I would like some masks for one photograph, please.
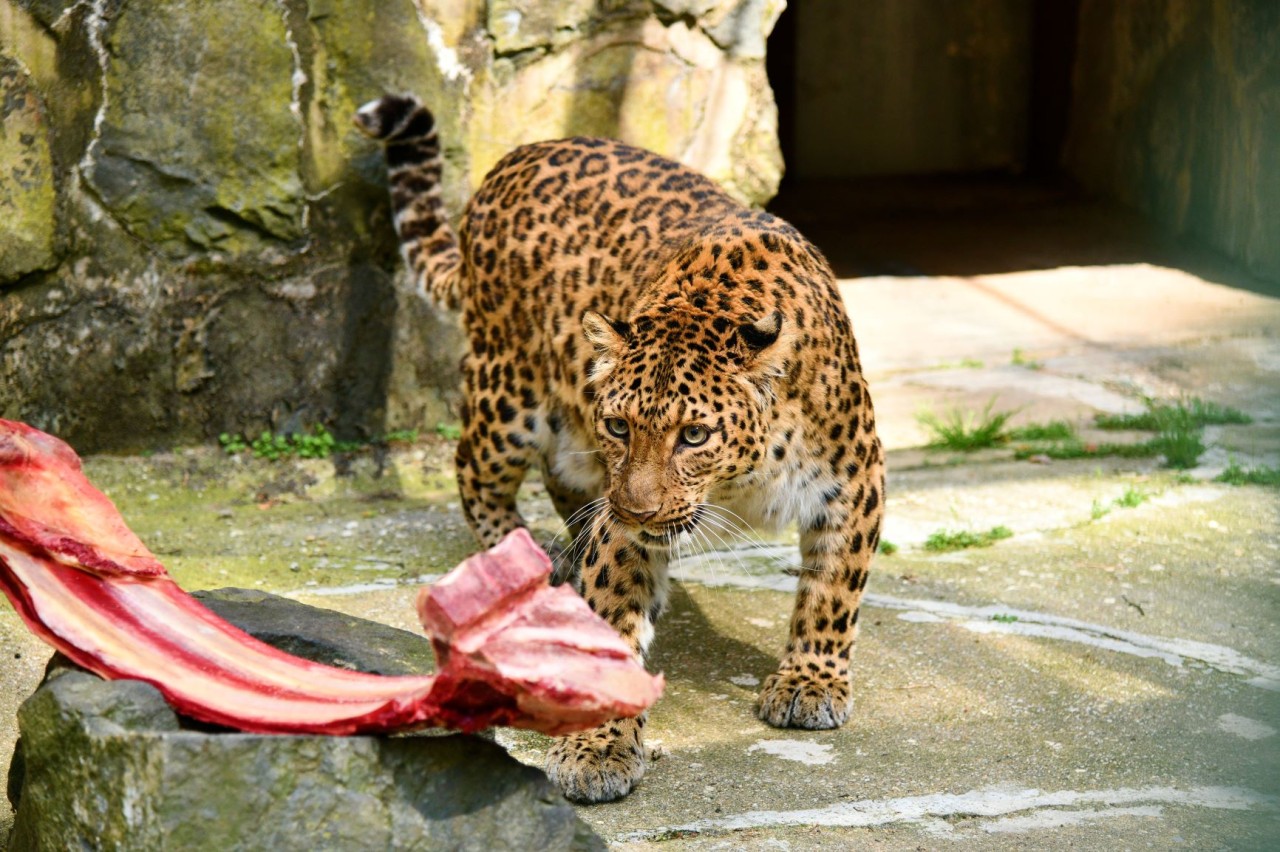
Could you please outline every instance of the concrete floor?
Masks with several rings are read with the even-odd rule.
[[[663,753],[639,788],[623,802],[582,808],[582,816],[618,848],[885,848],[1270,849],[1280,842],[1280,489],[1213,483],[1226,463],[1280,466],[1280,299],[1215,258],[1155,241],[1126,215],[1076,202],[1051,189],[996,187],[985,197],[1002,203],[971,210],[972,191],[939,192],[938,214],[907,227],[858,227],[901,214],[893,193],[873,194],[848,222],[810,227],[842,272],[880,273],[842,282],[889,451],[890,493],[885,538],[900,549],[876,560],[855,665],[855,717],[839,732],[773,730],[754,719],[751,700],[785,641],[794,536],[756,537],[684,561],[651,660],[670,684],[647,729]],[[353,477],[335,480],[329,463],[230,462],[208,448],[139,459],[90,459],[86,467],[185,586],[254,585],[410,628],[415,581],[448,568],[472,546],[449,485],[448,444],[430,439],[375,464],[364,459]],[[1013,424],[1064,418],[1088,432],[1094,413],[1140,411],[1142,398],[1195,396],[1243,409],[1254,422],[1206,430],[1209,449],[1189,476],[1162,469],[1159,458],[1018,462],[1008,447],[967,456],[925,449],[919,411],[1017,409]],[[34,684],[46,655],[7,606],[0,606],[0,766],[8,762],[16,706]],[[982,531],[1000,524],[1014,535],[988,548],[935,555],[922,546],[939,529]],[[539,765],[547,739],[503,730],[498,737],[518,758]],[[557,526],[538,484],[524,494],[537,524],[548,534]]]

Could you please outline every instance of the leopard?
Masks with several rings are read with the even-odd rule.
[[[455,460],[461,507],[480,545],[490,547],[524,523],[516,492],[535,466],[574,543],[565,577],[644,662],[669,594],[671,565],[699,528],[730,517],[762,529],[798,528],[800,561],[788,635],[777,669],[762,682],[756,703],[757,717],[772,726],[819,730],[843,726],[852,712],[851,662],[863,594],[879,539],[885,503],[885,459],[851,324],[834,272],[819,249],[776,215],[746,206],[700,172],[655,153],[608,138],[576,137],[519,145],[499,160],[469,198],[455,230],[442,199],[443,154],[434,115],[413,95],[388,94],[359,108],[354,123],[383,147],[394,227],[416,289],[437,303],[460,312],[468,349],[462,359],[461,433]],[[654,756],[643,740],[647,713],[555,739],[547,751],[545,771],[570,800],[587,803],[617,800],[639,784]]]

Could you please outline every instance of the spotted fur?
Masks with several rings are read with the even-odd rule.
[[[879,535],[884,500],[882,451],[848,316],[825,258],[792,227],[772,215],[741,207],[708,179],[668,159],[612,140],[575,138],[519,146],[496,165],[468,204],[456,237],[439,204],[440,155],[431,114],[411,97],[388,97],[362,108],[356,124],[385,143],[394,209],[407,261],[428,295],[460,307],[470,346],[464,362],[465,406],[456,466],[464,511],[479,541],[488,547],[523,522],[516,505],[516,492],[530,467],[539,466],[552,500],[575,534],[574,578],[589,604],[643,655],[667,596],[667,563],[676,543],[729,516],[772,528],[796,521],[800,530],[801,570],[789,638],[779,669],[762,684],[757,714],[770,725],[818,729],[840,726],[851,713],[850,662],[864,585]],[[547,770],[571,799],[603,802],[626,794],[645,772],[642,717],[557,740],[548,757]]]

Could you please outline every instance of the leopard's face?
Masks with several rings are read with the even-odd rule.
[[[589,312],[584,318],[584,330],[598,353],[591,374],[596,401],[594,421],[595,435],[607,472],[604,498],[613,521],[637,543],[653,550],[673,547],[680,534],[692,530],[705,516],[707,496],[719,485],[753,471],[763,456],[772,402],[769,384],[777,369],[764,353],[776,342],[783,320],[777,312],[753,323],[734,320],[686,305],[667,305],[627,322],[612,322]]]

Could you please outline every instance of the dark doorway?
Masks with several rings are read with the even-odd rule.
[[[1150,234],[1139,217],[1085,199],[1061,173],[1061,157],[1069,123],[1079,0],[894,0],[804,0],[785,9],[769,39],[768,71],[778,107],[780,143],[787,168],[780,193],[769,208],[793,221],[827,253],[840,276],[947,274],[965,275],[1064,265],[1133,261],[1145,252],[1110,239],[1111,234]]]

